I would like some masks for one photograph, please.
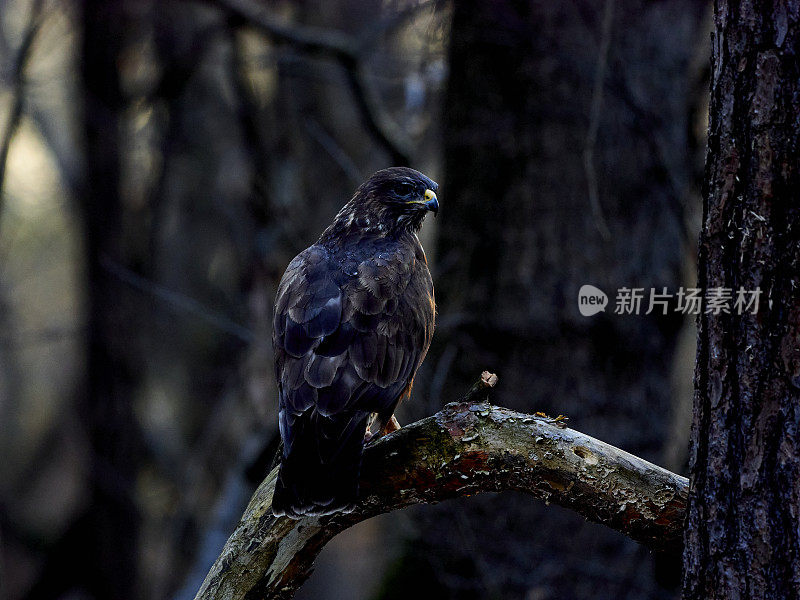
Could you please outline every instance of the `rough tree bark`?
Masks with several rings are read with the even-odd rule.
[[[767,3],[716,1],[715,5],[709,138],[705,180],[705,205],[700,247],[700,287],[762,290],[758,314],[703,314],[698,318],[699,338],[692,443],[692,488],[685,539],[684,592],[685,600],[745,598],[771,599],[800,597],[800,305],[798,301],[800,274],[800,61],[798,55],[800,2],[785,0]]]
[[[674,549],[680,545],[688,481],[684,478],[595,439],[565,427],[563,421],[540,415],[526,415],[488,404],[487,393],[497,378],[485,372],[481,379],[460,402],[449,404],[439,413],[405,427],[367,449],[362,472],[362,503],[353,513],[299,520],[273,517],[270,508],[278,469],[274,469],[256,491],[237,527],[198,592],[195,600],[225,600],[259,598],[290,598],[311,573],[313,563],[323,546],[339,532],[372,516],[421,502],[432,502],[489,491],[516,490],[572,509],[586,518],[609,526],[654,549]]]

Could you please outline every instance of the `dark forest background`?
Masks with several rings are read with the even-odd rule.
[[[289,1],[227,0],[0,0],[0,457],[0,596],[9,599],[191,599],[271,460],[278,440],[269,321],[276,284],[292,256],[313,242],[362,180],[386,165],[409,164],[440,182],[440,213],[421,232],[437,286],[438,322],[433,347],[417,377],[413,399],[398,413],[401,424],[417,420],[460,396],[484,368],[501,377],[492,401],[523,411],[569,415],[571,426],[685,475],[696,339],[691,315],[614,315],[616,289],[693,287],[707,103],[710,5],[694,0],[411,2],[384,0]],[[678,598],[680,557],[654,555],[617,533],[521,495],[502,493],[413,508],[361,523],[328,545],[299,598],[372,600],[401,598],[620,599]],[[588,282],[610,293],[610,310],[587,319],[577,311],[577,290]]]

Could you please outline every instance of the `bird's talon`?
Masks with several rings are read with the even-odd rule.
[[[399,430],[401,426],[394,415],[393,415],[382,429],[382,435],[384,435]]]

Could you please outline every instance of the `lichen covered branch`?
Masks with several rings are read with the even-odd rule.
[[[365,452],[361,484],[363,501],[354,513],[299,520],[273,517],[270,507],[277,469],[261,484],[198,593],[196,600],[260,598],[289,598],[309,575],[315,558],[330,539],[348,527],[376,515],[421,502],[431,503],[476,493],[515,490],[574,510],[588,519],[609,526],[654,549],[672,549],[680,547],[689,480],[563,425],[563,420],[542,415],[527,415],[489,404],[483,400],[497,378],[486,373],[461,402],[446,405],[438,414],[407,426],[369,446]]]

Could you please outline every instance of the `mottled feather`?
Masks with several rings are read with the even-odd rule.
[[[396,168],[378,172],[358,189],[317,243],[300,253],[289,265],[278,287],[273,325],[273,339],[279,395],[279,427],[284,444],[281,467],[273,502],[273,512],[294,517],[349,509],[356,501],[364,436],[370,415],[377,414],[381,422],[388,421],[400,399],[410,394],[413,378],[427,351],[433,332],[435,311],[432,279],[416,233],[426,212],[417,199],[438,187],[430,179],[412,169]],[[398,194],[404,186],[413,186],[413,197]]]

